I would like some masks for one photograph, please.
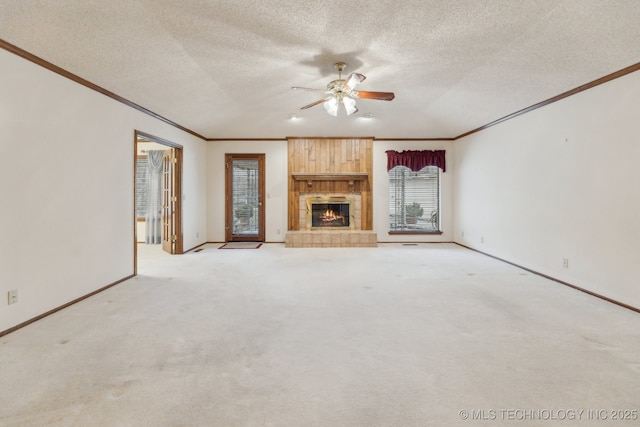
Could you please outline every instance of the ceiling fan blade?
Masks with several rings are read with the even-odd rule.
[[[358,73],[351,73],[343,83],[343,87],[347,88],[352,89],[367,78],[363,75]]]
[[[293,87],[290,89],[296,90],[300,90],[318,92],[324,92],[322,93],[328,92],[327,89],[317,89],[313,88],[297,87]]]
[[[319,104],[323,103],[329,100],[335,98],[332,96],[328,96],[324,98],[323,98],[309,104],[302,107],[300,108],[303,109],[307,109]]]
[[[353,94],[357,97],[363,99],[370,99],[390,101],[394,99],[395,96],[393,92],[378,92],[362,91],[358,91]]]

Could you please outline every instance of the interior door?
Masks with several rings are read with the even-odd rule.
[[[226,241],[251,241],[264,242],[265,233],[264,228],[265,211],[264,196],[265,183],[264,174],[265,154],[227,154],[225,159],[226,165],[226,196],[225,209],[226,213],[225,228],[225,235]]]
[[[176,242],[177,238],[176,231],[176,208],[177,198],[175,192],[175,170],[176,158],[174,154],[174,149],[168,149],[163,153],[162,186],[163,201],[162,206],[162,247],[164,251],[172,254],[176,254]]]

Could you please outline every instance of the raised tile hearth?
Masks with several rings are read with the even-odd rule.
[[[292,248],[317,247],[377,247],[377,235],[374,231],[360,230],[339,231],[337,230],[303,230],[299,231],[288,231],[285,236],[285,247]]]

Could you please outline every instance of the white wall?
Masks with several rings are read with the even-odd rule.
[[[288,148],[287,141],[214,141],[207,144],[207,204],[208,215],[207,238],[209,242],[225,242],[225,154],[240,153],[265,153],[265,186],[266,196],[264,200],[265,206],[265,241],[270,242],[283,242],[287,230],[288,158]]]
[[[0,331],[8,329],[66,303],[133,274],[134,270],[134,219],[133,192],[134,130],[141,130],[184,146],[183,204],[185,249],[204,242],[206,223],[205,186],[206,166],[204,141],[10,53],[0,49],[0,144],[3,154],[0,158],[0,197],[3,201],[0,213]],[[7,305],[7,291],[18,289],[18,304]],[[200,230],[200,240],[195,237]]]
[[[455,171],[453,141],[379,141],[374,140],[373,147],[373,211],[374,229],[377,233],[378,242],[432,242],[453,241],[453,223],[452,219],[454,173]],[[442,234],[438,235],[419,234],[415,235],[408,234],[394,235],[389,235],[389,180],[387,168],[387,150],[403,151],[408,150],[446,150],[446,172],[441,174],[441,207],[440,217]]]
[[[635,307],[640,307],[640,261],[640,151],[638,109],[640,94],[640,73],[636,72],[476,133],[455,142],[455,240],[463,244]],[[567,259],[569,267],[563,269],[563,259]]]

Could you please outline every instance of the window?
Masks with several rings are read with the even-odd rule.
[[[440,168],[436,166],[427,166],[416,172],[405,166],[396,166],[389,170],[389,210],[390,232],[410,232],[427,233],[440,231],[439,215],[440,209]]]
[[[138,220],[144,220],[146,214],[148,209],[149,187],[149,176],[147,155],[143,156],[137,156],[136,161],[136,215]]]

